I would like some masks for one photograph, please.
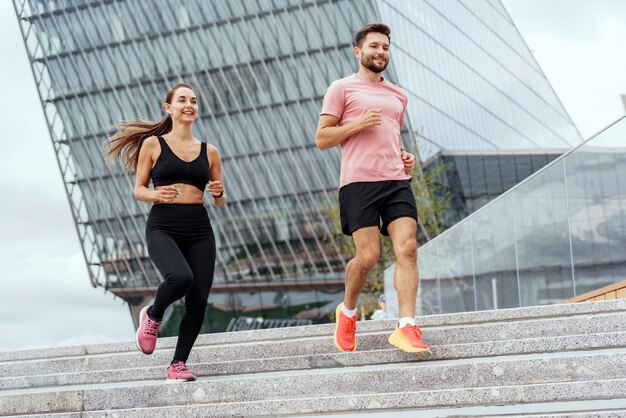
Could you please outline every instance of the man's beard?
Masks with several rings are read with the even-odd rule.
[[[374,61],[375,59],[372,57],[367,57],[363,56],[361,59],[361,64],[366,68],[375,73],[379,73],[383,72],[386,68],[389,62],[389,60],[386,61],[382,66],[378,66]]]

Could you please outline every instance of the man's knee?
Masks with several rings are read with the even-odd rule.
[[[417,261],[417,242],[415,238],[410,238],[398,244],[394,247],[397,259],[401,259],[413,261]]]
[[[363,269],[368,270],[372,269],[377,262],[379,258],[380,254],[380,250],[370,250],[368,251],[360,251],[356,253],[355,259],[357,260],[357,264]]]

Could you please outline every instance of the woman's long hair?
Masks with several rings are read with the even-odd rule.
[[[108,163],[113,160],[119,160],[123,165],[125,169],[131,172],[135,171],[137,167],[139,152],[144,140],[152,136],[158,136],[166,134],[170,132],[172,128],[172,117],[168,114],[158,122],[142,120],[137,120],[113,125],[120,130],[104,142],[103,146],[105,159]],[[183,83],[179,83],[174,86],[168,91],[165,102],[171,104],[175,92],[178,88],[185,87],[194,90],[189,84]]]

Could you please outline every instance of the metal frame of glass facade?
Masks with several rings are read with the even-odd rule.
[[[365,23],[383,20],[392,26],[392,63],[386,76],[409,92],[407,139],[417,134],[417,146],[424,161],[441,150],[543,148],[571,146],[581,138],[498,0],[467,1],[313,0],[167,1],[79,0],[13,0],[93,285],[103,287],[134,304],[158,287],[160,276],[148,258],[143,231],[149,207],[132,199],[133,179],[117,165],[105,166],[99,146],[112,133],[111,125],[134,118],[159,119],[162,98],[170,86],[182,80],[196,87],[201,111],[194,130],[198,137],[217,146],[222,156],[225,184],[230,203],[217,211],[206,202],[216,235],[218,252],[213,304],[234,311],[264,312],[283,307],[280,316],[321,315],[323,306],[335,301],[343,287],[344,258],[331,233],[326,208],[335,204],[340,160],[339,149],[319,152],[313,139],[324,91],[331,81],[351,74],[356,68],[351,41],[354,32]]]

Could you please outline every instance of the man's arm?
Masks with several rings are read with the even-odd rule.
[[[416,157],[412,154],[407,151],[404,146],[402,137],[403,136],[399,135],[399,144],[400,148],[401,158],[403,162],[405,174],[410,175],[414,167]],[[400,121],[400,132],[405,124],[406,102],[405,98],[405,105],[403,108]]]
[[[382,118],[380,109],[369,109],[362,117],[342,126],[337,126],[339,119],[335,116],[325,114],[321,115],[319,120],[315,138],[317,147],[321,150],[331,148],[340,144],[353,135],[363,130],[372,126],[377,126],[381,124]]]

